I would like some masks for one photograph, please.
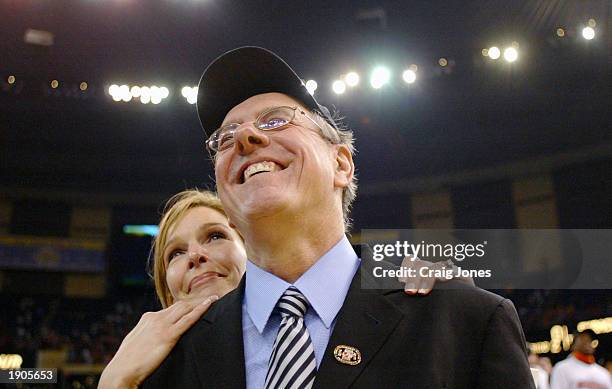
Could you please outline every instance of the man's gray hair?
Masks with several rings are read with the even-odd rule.
[[[323,132],[323,136],[333,144],[342,144],[347,146],[350,151],[351,155],[355,156],[356,150],[354,144],[354,136],[353,131],[346,126],[342,121],[343,118],[336,110],[332,116],[336,126],[331,125],[320,112],[314,110],[313,120],[319,125]],[[357,178],[354,174],[350,183],[343,191],[342,202],[342,207],[345,231],[349,232],[352,222],[350,215],[351,206],[356,197],[357,191]]]

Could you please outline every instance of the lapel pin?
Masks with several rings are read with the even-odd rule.
[[[356,348],[351,346],[345,345],[337,345],[334,350],[334,356],[336,360],[343,364],[352,365],[356,365],[360,363],[362,359],[360,351]]]

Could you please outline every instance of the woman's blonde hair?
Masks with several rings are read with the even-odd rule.
[[[174,301],[166,281],[166,266],[164,256],[164,252],[167,241],[169,230],[190,210],[197,207],[207,207],[215,210],[226,216],[226,214],[220,200],[215,193],[209,191],[193,189],[183,191],[171,197],[165,205],[159,225],[159,231],[157,237],[153,240],[152,247],[152,252],[149,258],[150,262],[152,257],[152,277],[154,281],[156,293],[163,308],[172,305]]]

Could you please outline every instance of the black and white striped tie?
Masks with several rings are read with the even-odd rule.
[[[277,337],[274,343],[268,366],[265,384],[265,389],[288,388],[312,388],[316,373],[316,361],[312,341],[304,322],[304,316],[308,307],[308,303],[305,297],[294,287],[290,287],[285,292],[276,305],[276,310],[281,313],[282,319]]]

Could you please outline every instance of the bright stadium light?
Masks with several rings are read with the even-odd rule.
[[[114,97],[116,95],[118,95],[119,91],[119,86],[115,84],[113,84],[109,87],[108,91],[110,95]]]
[[[334,93],[338,94],[342,94],[344,93],[346,89],[346,85],[344,81],[340,80],[335,80],[332,85],[332,89]]]
[[[488,48],[488,57],[494,60],[498,59],[500,57],[501,53],[499,48],[495,46]]]
[[[181,92],[182,96],[186,99],[189,104],[195,104],[197,101],[198,88],[196,87],[184,86],[181,90]]]
[[[136,98],[140,97],[141,93],[141,88],[138,86],[132,86],[130,90],[131,95],[135,98]]]
[[[416,80],[416,74],[413,70],[409,69],[408,69],[404,71],[402,75],[403,80],[407,83],[410,84],[414,83]]]
[[[506,61],[510,63],[515,62],[518,58],[518,52],[516,48],[512,47],[509,47],[504,50],[504,58]]]
[[[371,75],[370,82],[371,86],[375,89],[379,89],[380,88],[389,82],[390,78],[390,73],[389,69],[385,67],[379,66],[374,69]]]
[[[344,79],[345,83],[350,87],[354,87],[357,86],[360,80],[358,73],[354,72],[351,72],[347,73]]]
[[[587,40],[591,40],[594,39],[595,35],[595,31],[592,27],[588,26],[584,28],[583,27],[582,34],[583,38]]]
[[[130,88],[126,85],[121,85],[119,88],[119,95],[124,102],[129,102],[132,98],[132,96],[130,92]]]
[[[149,87],[143,86],[145,87],[141,87],[140,94],[140,99],[141,103],[146,104],[147,104],[150,102],[151,98],[151,91]]]
[[[150,87],[151,93],[151,98],[153,101],[153,97],[159,97],[161,100],[161,92],[160,88],[154,85]]]
[[[162,98],[160,94],[157,93],[151,97],[151,103],[154,104],[159,104],[162,100]]]
[[[160,88],[161,94],[162,99],[167,98],[169,95],[169,89],[167,87],[163,86]]]
[[[308,80],[305,84],[305,86],[308,92],[312,95],[314,95],[314,93],[316,90],[318,86],[317,82],[314,80]]]

